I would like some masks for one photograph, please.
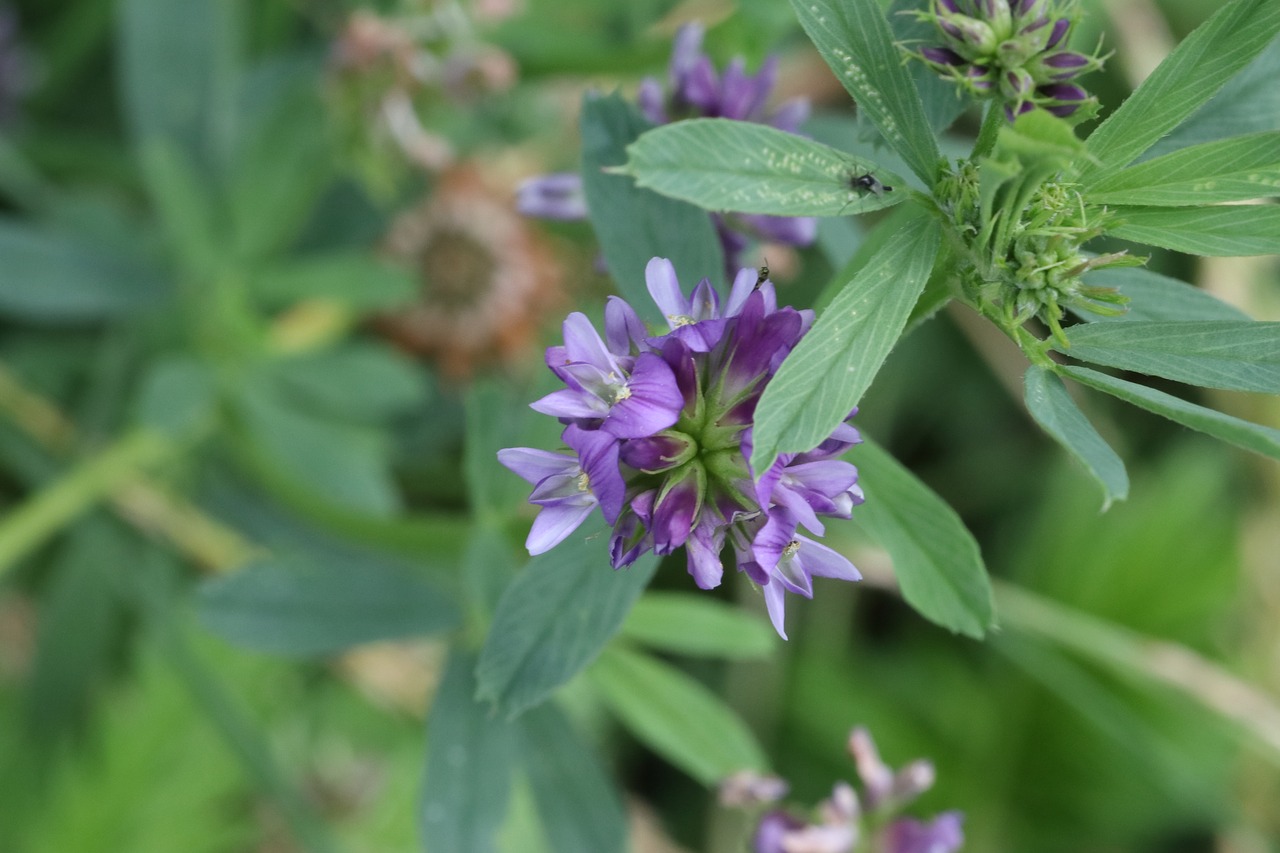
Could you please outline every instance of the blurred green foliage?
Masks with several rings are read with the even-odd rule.
[[[920,812],[963,809],[969,851],[1048,852],[1280,851],[1280,739],[1275,720],[1234,718],[1212,684],[1170,677],[1157,651],[1173,647],[1273,698],[1280,691],[1274,629],[1280,482],[1273,462],[1227,450],[1148,414],[1092,397],[1087,406],[1131,466],[1130,497],[1100,516],[1097,490],[1025,416],[1003,351],[953,313],[912,324],[863,402],[856,422],[957,510],[995,575],[999,630],[980,643],[931,626],[874,578],[885,557],[854,520],[831,533],[870,577],[859,589],[820,586],[818,598],[794,609],[790,643],[771,643],[757,592],[737,583],[694,601],[681,565],[660,565],[650,595],[623,621],[644,580],[640,566],[615,605],[580,624],[585,641],[621,629],[621,641],[550,701],[509,723],[480,700],[520,688],[524,705],[545,697],[587,662],[520,659],[485,683],[486,632],[493,624],[553,622],[572,602],[522,597],[527,612],[497,602],[523,562],[526,486],[493,462],[505,445],[552,446],[555,426],[533,422],[526,407],[543,380],[538,349],[460,380],[378,334],[379,318],[405,311],[431,287],[431,271],[388,260],[384,239],[397,215],[443,184],[390,143],[356,87],[342,88],[332,51],[354,2],[79,1],[15,6],[39,73],[0,139],[0,819],[0,849],[34,853],[80,851],[417,850],[440,814],[458,850],[600,852],[623,836],[631,802],[650,804],[664,833],[688,850],[737,851],[742,829],[702,785],[733,762],[772,765],[808,803],[854,772],[841,746],[853,724],[868,725],[892,765],[928,755],[939,775]],[[463,156],[521,176],[575,165],[577,92],[664,74],[673,24],[699,11],[698,4],[529,0],[514,18],[468,29],[462,46],[486,45],[510,60],[516,76],[491,92],[425,96],[416,115]],[[790,86],[835,91],[784,3],[708,3],[708,51],[719,59],[784,50]],[[859,246],[862,225],[827,221],[819,245],[801,253],[783,296],[810,305]],[[567,298],[592,314],[602,301],[590,230],[560,223],[542,229],[574,279]],[[1234,291],[1253,314],[1280,304],[1275,264],[1226,284],[1169,252],[1153,261],[1163,272]],[[1256,130],[1233,104],[1274,95],[1275,43],[1227,97],[1205,106]],[[820,105],[812,135],[853,145],[844,95]],[[1277,424],[1274,399],[1214,393],[1219,408]],[[1155,3],[1179,36],[1216,9],[1217,3]],[[1131,89],[1115,62],[1099,90],[1109,100]],[[467,773],[451,769],[439,743],[468,748]],[[334,657],[352,643],[417,639]],[[594,567],[562,553],[537,565]],[[545,345],[554,317],[533,322]],[[704,714],[683,726],[669,709]],[[1047,601],[1060,621],[1037,619]],[[697,618],[716,631],[679,628]]]

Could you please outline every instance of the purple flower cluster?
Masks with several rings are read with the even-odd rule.
[[[686,118],[716,117],[767,124],[794,134],[810,113],[807,99],[792,98],[771,112],[766,107],[776,81],[777,57],[768,57],[754,76],[746,73],[743,59],[734,59],[720,75],[709,58],[701,52],[704,29],[696,24],[687,24],[676,33],[669,68],[667,89],[656,78],[646,78],[639,87],[637,102],[643,114],[658,126]],[[739,268],[741,255],[752,237],[787,245],[806,246],[816,240],[816,220],[812,218],[738,214],[712,214],[724,251],[730,276]],[[517,191],[517,207],[524,215],[561,220],[583,219],[588,214],[580,176],[575,173],[557,173],[529,179]]]
[[[1069,11],[1062,11],[1060,0],[932,0],[930,11],[918,14],[936,25],[944,44],[925,47],[916,55],[937,72],[949,78],[976,97],[1001,101],[1008,120],[1038,107],[1062,118],[1076,113],[1082,106],[1094,103],[1088,92],[1071,81],[1081,74],[1101,68],[1102,59],[1065,49],[1073,22]]]
[[[738,570],[762,587],[772,624],[783,638],[784,592],[811,597],[813,575],[856,581],[861,576],[847,559],[799,530],[821,537],[825,530],[820,516],[850,518],[852,507],[863,500],[854,466],[837,458],[861,439],[854,428],[845,423],[812,452],[783,455],[756,480],[749,464],[752,421],[757,402],[779,365],[812,324],[813,312],[778,306],[773,285],[748,268],[740,271],[724,303],[706,278],[686,298],[670,261],[654,257],[645,269],[649,292],[667,320],[668,332],[652,336],[628,303],[612,296],[606,306],[604,339],[584,315],[574,312],[564,322],[564,345],[547,349],[546,364],[567,386],[531,404],[535,410],[561,419],[567,454],[520,447],[499,452],[501,463],[535,486],[530,501],[541,507],[526,544],[532,554],[544,553],[565,539],[598,506],[613,531],[609,549],[613,568],[625,567],[647,551],[663,556],[685,547],[690,575],[703,590],[718,586],[723,576],[722,550],[731,546]]]
[[[897,815],[901,810],[934,784],[934,770],[930,761],[916,760],[895,772],[882,762],[869,733],[859,727],[850,734],[848,747],[863,785],[861,797],[848,782],[838,782],[830,796],[816,807],[816,820],[805,820],[788,811],[772,807],[760,817],[753,839],[753,853],[850,853],[855,849],[872,853],[954,853],[963,845],[962,814],[955,811],[943,812],[928,823]],[[720,786],[721,805],[740,808],[767,807],[781,799],[788,790],[785,781],[745,772],[730,777]]]

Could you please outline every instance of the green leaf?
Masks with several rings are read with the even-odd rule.
[[[627,639],[667,652],[692,656],[746,659],[767,657],[776,646],[776,634],[768,624],[757,616],[703,595],[650,592],[638,601],[623,625],[620,634]]]
[[[461,617],[454,603],[421,578],[377,564],[344,564],[334,561],[286,556],[257,560],[242,569],[202,584],[197,595],[198,615],[206,628],[229,642],[262,652],[292,656],[317,656],[333,654],[362,643],[442,633],[458,626]]]
[[[1084,169],[1084,178],[1127,165],[1191,115],[1233,76],[1252,61],[1268,44],[1280,29],[1280,5],[1271,0],[1231,0],[1180,44],[1121,106],[1089,136],[1086,145],[1095,162]]]
[[[193,435],[213,425],[217,416],[218,391],[213,370],[206,364],[190,356],[174,356],[160,359],[150,365],[142,380],[135,408],[135,416],[141,425],[163,432],[176,439]]]
[[[804,29],[834,73],[857,103],[859,111],[869,117],[889,145],[898,152],[927,186],[932,186],[937,176],[941,157],[937,141],[930,127],[920,95],[913,84],[880,5],[876,0],[790,0]]]
[[[497,454],[501,449],[518,446],[535,447],[558,446],[563,427],[559,422],[534,412],[529,407],[529,402],[553,390],[552,383],[559,382],[548,370],[538,373],[542,379],[531,382],[526,378],[516,381],[484,380],[471,383],[466,400],[466,425],[463,463],[469,501],[473,511],[480,516],[491,515],[505,522],[527,504],[530,488],[526,482],[498,463]]]
[[[303,300],[331,300],[357,311],[376,311],[398,307],[412,300],[421,286],[410,272],[380,261],[367,252],[345,251],[304,257],[269,267],[257,274],[254,280],[254,293],[268,308],[282,308]]]
[[[1107,229],[1110,236],[1161,247],[1189,254],[1209,256],[1242,256],[1280,253],[1280,205],[1268,204],[1256,205],[1248,204],[1189,208],[1115,208],[1119,223]]]
[[[654,128],[627,147],[626,173],[635,176],[638,185],[710,210],[782,216],[829,216],[857,214],[890,206],[906,199],[905,180],[868,160],[765,125],[725,119],[692,119]],[[898,190],[878,193],[850,188],[850,177],[871,174],[883,184]]]
[[[426,402],[428,391],[426,376],[420,368],[404,356],[386,346],[369,342],[353,342],[319,352],[309,352],[281,359],[270,366],[272,374],[283,395],[321,414],[357,423],[380,423],[398,414],[421,407]]]
[[[636,186],[629,177],[601,172],[605,168],[624,164],[626,147],[652,126],[635,109],[615,94],[607,97],[589,96],[584,99],[581,117],[582,174],[589,215],[607,265],[621,293],[646,321],[656,322],[663,319],[648,294],[644,272],[651,257],[669,258],[682,278],[693,283],[706,276],[714,283],[724,280],[724,256],[709,215],[693,206]]]
[[[190,279],[199,280],[215,274],[226,262],[226,229],[209,180],[199,174],[189,155],[167,139],[155,139],[142,144],[138,151],[142,175],[157,210],[166,235],[173,260]]]
[[[627,569],[615,571],[609,567],[607,531],[600,523],[578,530],[552,551],[534,558],[509,586],[498,605],[477,669],[480,698],[493,701],[504,715],[515,716],[538,703],[588,665],[620,627],[635,600],[640,596],[656,568],[657,558],[647,554]]]
[[[1086,199],[1091,203],[1125,205],[1186,206],[1255,199],[1280,195],[1280,132],[1268,132],[1214,142],[1183,149],[1110,174],[1086,187]]]
[[[550,847],[556,851],[590,853],[622,853],[626,848],[627,822],[616,788],[599,761],[593,748],[580,737],[562,713],[552,704],[546,704],[522,716],[518,723],[523,764],[533,792],[536,808]]]
[[[1103,322],[1109,321],[1250,320],[1249,316],[1235,307],[1192,285],[1139,267],[1119,267],[1088,272],[1084,278],[1088,285],[1114,288],[1130,299],[1125,312],[1115,316],[1094,315],[1081,311],[1075,312],[1087,320]]]
[[[1188,119],[1152,146],[1143,156],[1148,157],[1158,156],[1193,145],[1265,131],[1280,131],[1280,87],[1275,86],[1275,80],[1280,77],[1280,39],[1276,39]]]
[[[80,322],[121,317],[151,309],[162,308],[170,295],[168,285],[154,272],[138,261],[82,243],[62,234],[36,229],[14,220],[0,217],[0,314],[34,322]]]
[[[709,787],[738,770],[767,770],[768,762],[750,730],[737,714],[704,685],[674,667],[646,655],[615,645],[607,649],[588,673],[591,681],[611,710],[636,737],[668,761]]]
[[[906,602],[928,619],[955,632],[980,639],[995,623],[990,583],[977,543],[954,511],[944,501],[881,448],[868,441],[856,447],[847,457],[859,467],[859,482],[865,493],[865,502],[855,509],[854,520],[886,549],[892,559],[895,574]]]
[[[255,261],[283,249],[301,230],[333,172],[328,127],[315,78],[298,76],[302,78],[278,94],[270,108],[255,126],[248,129],[236,154],[228,194],[233,245],[239,257]]]
[[[474,657],[455,648],[451,651],[445,673],[433,700],[427,723],[427,755],[419,821],[425,850],[464,853],[496,853],[495,835],[505,815],[511,790],[512,777],[518,756],[517,734],[509,722],[495,718],[475,702]]]
[[[1116,378],[1090,369],[1077,367],[1063,367],[1063,372],[1080,383],[1104,392],[1139,407],[1242,448],[1280,460],[1280,430],[1256,424],[1197,405],[1157,390]]]
[[[1051,437],[1081,463],[1102,488],[1104,493],[1103,511],[1109,508],[1113,501],[1127,499],[1129,484],[1123,461],[1096,431],[1066,391],[1061,379],[1049,371],[1036,365],[1029,365],[1024,378],[1025,398],[1029,413]]]
[[[236,4],[217,0],[123,0],[118,7],[120,83],[125,112],[136,146],[140,149],[158,140],[169,142],[185,154],[205,174],[227,167],[236,131],[234,105],[237,74]]]
[[[239,389],[239,411],[259,460],[314,492],[327,504],[345,507],[372,515],[391,516],[398,508],[401,500],[390,470],[390,449],[386,433],[378,428],[327,420],[293,405],[265,376],[257,375]]]
[[[1055,342],[1055,348],[1072,358],[1210,388],[1280,394],[1280,324],[1248,321],[1186,321],[1182,322],[1133,322],[1121,324],[1083,324],[1071,327],[1067,332],[1069,348]]]
[[[932,217],[915,219],[896,232],[823,311],[817,322],[788,356],[765,390],[755,415],[754,444],[751,463],[756,473],[766,471],[779,453],[808,451],[827,438],[855,407],[899,337],[907,319],[928,278],[939,244],[939,229]]]
[[[126,614],[113,572],[127,569],[137,557],[136,543],[103,516],[92,516],[70,530],[51,567],[53,575],[42,597],[37,624],[35,652],[27,682],[27,708],[31,733],[42,739],[53,739],[77,733],[108,683],[124,632]]]

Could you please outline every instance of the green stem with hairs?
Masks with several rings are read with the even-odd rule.
[[[1000,130],[1006,121],[999,101],[992,100],[989,104],[974,148],[969,159],[975,161],[987,156],[994,149]]]

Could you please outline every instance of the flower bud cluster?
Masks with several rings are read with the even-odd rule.
[[[749,464],[753,416],[761,395],[782,361],[813,323],[813,312],[777,306],[773,285],[748,269],[741,270],[724,305],[707,278],[686,298],[670,261],[655,257],[646,268],[647,288],[668,321],[669,332],[653,336],[626,302],[613,296],[606,307],[603,340],[585,316],[575,312],[564,322],[564,345],[548,348],[546,364],[567,386],[531,404],[535,410],[561,419],[567,454],[522,447],[502,450],[498,460],[535,486],[530,501],[541,507],[526,544],[533,555],[547,551],[571,534],[598,506],[613,531],[609,549],[613,568],[626,567],[647,551],[665,556],[685,547],[689,572],[701,589],[717,587],[723,576],[722,550],[732,548],[738,569],[761,587],[774,628],[783,636],[784,592],[812,597],[812,575],[857,580],[861,576],[845,557],[809,537],[825,533],[821,516],[850,518],[852,507],[863,500],[855,467],[837,458],[861,439],[853,428],[843,423],[826,441],[808,453],[784,454],[757,479]]]
[[[868,731],[857,727],[850,735],[848,746],[862,784],[860,795],[849,782],[836,782],[830,797],[820,802],[809,820],[773,805],[788,792],[785,781],[743,772],[727,778],[720,788],[720,804],[731,808],[768,809],[759,819],[753,839],[753,853],[851,853],[855,850],[870,853],[955,853],[963,845],[962,814],[956,811],[945,812],[926,822],[900,816],[901,810],[934,785],[934,767],[928,760],[916,760],[895,771],[882,761]]]
[[[1106,210],[1086,205],[1077,185],[1057,173],[1035,186],[1026,169],[984,202],[978,190],[980,166],[967,161],[940,182],[938,193],[950,215],[955,235],[964,246],[959,271],[963,291],[1009,330],[1035,317],[1047,325],[1057,339],[1064,340],[1060,322],[1067,307],[1107,316],[1122,313],[1126,298],[1113,289],[1085,284],[1081,277],[1091,270],[1108,267],[1140,265],[1142,261],[1123,252],[1096,256],[1085,253],[1081,246],[1102,233],[1110,216]],[[984,167],[997,170],[1002,164],[988,161]]]
[[[1077,13],[1074,2],[1063,3],[1058,0],[931,0],[930,10],[918,12],[918,18],[935,24],[943,43],[922,47],[914,56],[976,98],[998,100],[1009,120],[1038,107],[1060,117],[1070,116],[1085,106],[1086,117],[1096,108],[1096,101],[1073,80],[1081,75],[1102,67],[1103,57],[1073,52],[1065,48]]]

